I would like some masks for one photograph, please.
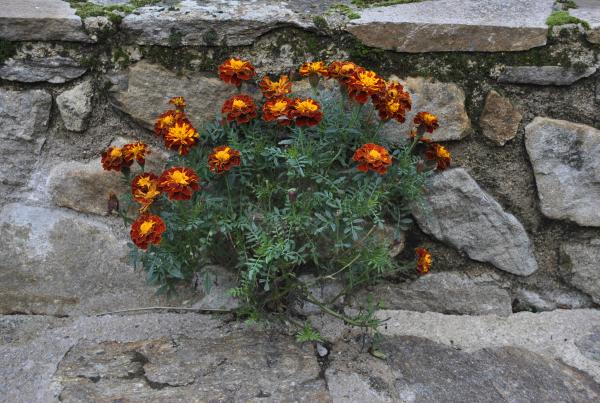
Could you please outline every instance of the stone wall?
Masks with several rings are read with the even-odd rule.
[[[217,1],[165,1],[125,12],[99,7],[101,15],[87,16],[80,2],[71,2],[77,10],[61,0],[2,0],[0,56],[0,209],[0,251],[0,312],[69,315],[153,305],[164,301],[144,281],[143,274],[127,266],[127,230],[116,217],[106,215],[107,194],[127,189],[116,174],[101,171],[99,155],[108,145],[136,138],[157,146],[150,163],[158,168],[167,158],[149,129],[170,96],[183,95],[189,102],[192,121],[211,119],[232,89],[216,79],[215,68],[230,54],[250,59],[261,73],[287,73],[307,59],[350,59],[389,76],[398,76],[413,95],[414,111],[428,110],[440,116],[441,128],[435,135],[453,154],[453,169],[433,178],[426,211],[415,212],[417,226],[407,241],[408,249],[424,243],[436,257],[430,285],[386,285],[383,295],[411,295],[394,299],[398,309],[408,306],[406,300],[427,300],[427,310],[451,313],[483,312],[487,293],[472,292],[471,308],[445,301],[445,291],[432,296],[431,290],[488,290],[498,296],[498,313],[593,307],[600,301],[600,137],[599,6],[583,0],[573,13],[590,22],[589,31],[575,24],[548,29],[544,21],[556,6],[553,0],[470,1],[440,0],[355,10],[354,16],[331,1],[282,2],[265,0],[251,2]],[[200,304],[206,296],[189,290],[173,303]],[[388,124],[385,135],[400,139],[407,126]],[[128,2],[94,1],[100,4]]]

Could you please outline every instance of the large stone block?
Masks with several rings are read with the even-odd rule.
[[[437,0],[395,5],[387,7],[378,7],[368,8],[360,12],[360,19],[353,20],[346,29],[368,46],[410,53],[458,51],[485,52],[519,51],[545,45],[547,38],[546,18],[550,15],[554,0],[486,0]]]
[[[595,303],[600,304],[600,239],[593,239],[591,240],[575,242],[573,241],[565,243],[561,246],[561,263],[560,267],[563,276],[569,283],[591,296]]]
[[[494,198],[482,190],[472,177],[463,168],[456,168],[433,175],[426,190],[424,205],[414,210],[414,215],[419,226],[423,231],[439,240],[449,244],[464,252],[472,259],[490,263],[499,269],[518,275],[530,275],[538,269],[530,240],[522,224],[511,214],[506,212]]]
[[[600,210],[599,206],[600,194],[600,130],[584,125],[541,117],[536,117],[525,129],[526,148],[533,167],[542,213],[549,218],[571,220],[582,226],[600,226]]]
[[[70,57],[54,55],[55,56],[38,56],[8,59],[4,65],[0,66],[0,78],[5,80],[29,83],[46,82],[57,84],[65,83],[81,76],[88,70]]]
[[[503,69],[498,78],[498,82],[502,83],[519,84],[550,85],[563,86],[570,85],[579,80],[593,75],[597,69],[595,66],[587,67],[580,69],[572,67],[552,66],[508,66]]]
[[[497,145],[502,146],[508,141],[516,137],[519,126],[522,119],[522,115],[512,104],[507,98],[503,97],[492,89],[487,95],[483,111],[479,121],[484,136],[493,141]]]
[[[56,101],[62,118],[66,128],[72,131],[80,132],[85,130],[87,126],[87,121],[92,111],[92,99],[94,91],[92,83],[88,80],[81,83],[57,96]]]

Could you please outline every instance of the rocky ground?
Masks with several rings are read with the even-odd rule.
[[[546,18],[565,4],[551,0],[432,0],[380,7],[358,7],[369,1],[131,1],[0,0],[0,297],[0,402],[176,401],[495,402],[590,402],[600,400],[600,293],[600,6],[594,0],[579,0],[569,14],[586,22],[548,28]],[[324,343],[296,343],[291,327],[241,324],[228,315],[196,310],[237,306],[225,293],[235,282],[235,273],[217,266],[210,268],[217,282],[210,295],[187,286],[169,300],[144,283],[144,273],[127,265],[127,231],[118,218],[107,214],[107,194],[127,191],[117,174],[102,172],[98,154],[109,145],[140,139],[156,146],[147,167],[159,171],[168,157],[149,130],[170,96],[185,96],[193,122],[210,119],[233,90],[216,79],[215,67],[230,55],[251,59],[260,73],[284,74],[308,59],[351,59],[390,77],[397,76],[413,96],[413,112],[428,110],[440,116],[441,128],[434,135],[453,153],[453,168],[431,179],[424,209],[414,211],[415,225],[399,258],[410,256],[415,245],[426,245],[436,257],[433,272],[413,282],[395,281],[368,287],[338,308],[357,309],[371,294],[385,303],[378,358],[367,352],[364,335],[306,305],[294,308],[323,334]],[[389,124],[384,135],[397,140],[408,126]],[[335,292],[335,284],[326,284],[317,293]],[[186,310],[148,309],[157,306],[175,306]]]

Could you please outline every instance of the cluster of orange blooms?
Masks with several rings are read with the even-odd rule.
[[[398,81],[388,82],[374,72],[347,61],[335,61],[327,65],[322,61],[306,62],[299,69],[300,75],[308,78],[312,86],[316,86],[320,78],[338,80],[343,94],[358,104],[365,104],[370,100],[382,121],[394,120],[404,123],[406,113],[412,107],[410,95]],[[163,193],[171,200],[190,200],[194,192],[200,190],[200,177],[190,168],[174,167],[165,171],[159,176],[146,171],[134,177],[131,184],[132,198],[141,205],[139,217],[133,222],[130,233],[134,243],[141,249],[147,249],[150,244],[159,244],[166,229],[166,225],[159,216],[148,213],[150,205]],[[301,127],[318,125],[323,117],[320,103],[311,98],[288,98],[292,91],[292,83],[287,75],[282,75],[275,82],[266,74],[258,84],[265,101],[262,107],[262,119],[267,122],[274,122],[283,126],[295,125]],[[183,156],[198,142],[200,135],[186,115],[186,100],[182,97],[173,97],[169,101],[174,107],[159,116],[154,127],[155,134],[163,138],[166,148],[176,151]],[[439,127],[437,116],[427,112],[418,112],[413,121],[419,130],[412,133],[413,137],[420,133],[416,141],[426,145],[425,158],[436,162],[438,170],[446,169],[451,163],[450,153],[442,146],[422,136],[425,131],[431,133]],[[111,147],[102,154],[102,166],[107,170],[127,172],[135,159],[143,169],[146,155],[150,152],[145,144],[138,142],[120,147]],[[356,150],[352,158],[358,164],[357,169],[364,172],[373,171],[384,176],[392,163],[392,157],[386,147],[368,142]],[[225,100],[221,110],[226,122],[235,122],[239,125],[247,124],[258,116],[258,107],[250,95],[239,93]],[[231,57],[219,66],[219,78],[241,90],[242,82],[253,79],[256,75],[255,67],[248,61]],[[216,174],[221,174],[241,164],[240,152],[227,145],[222,145],[214,148],[208,157],[207,163],[210,171]],[[425,248],[416,248],[418,273],[427,273],[431,264],[431,255]]]

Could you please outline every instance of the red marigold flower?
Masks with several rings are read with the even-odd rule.
[[[414,124],[419,126],[423,126],[427,132],[431,133],[439,127],[438,118],[434,115],[428,112],[418,112],[414,119]]]
[[[436,161],[437,165],[437,170],[443,171],[449,167],[451,162],[451,155],[449,151],[438,143],[429,142],[427,150],[425,153],[425,157],[429,160]]]
[[[142,167],[145,163],[145,157],[150,154],[150,150],[146,144],[141,142],[134,142],[136,143],[127,144],[122,147],[122,152],[125,160],[133,162],[133,160],[137,161]]]
[[[252,98],[247,95],[235,95],[226,100],[222,108],[222,113],[227,115],[226,117],[228,122],[236,120],[238,124],[243,124],[248,122],[257,116],[256,106]]]
[[[195,172],[191,169],[182,167],[173,167],[163,172],[159,178],[159,189],[167,194],[170,200],[187,200],[191,198],[194,191],[198,191],[200,189],[199,182],[199,178]]]
[[[139,217],[133,222],[130,233],[131,238],[135,245],[141,249],[147,249],[150,244],[159,244],[162,238],[162,234],[166,231],[166,226],[163,220],[159,216],[150,214],[144,214]]]
[[[186,155],[191,147],[194,146],[199,138],[199,135],[195,128],[187,120],[181,119],[168,129],[164,137],[166,147],[178,151],[180,155]]]
[[[164,136],[170,127],[172,127],[176,122],[181,120],[185,120],[185,116],[182,111],[176,110],[168,110],[159,116],[154,126],[154,131],[157,136]]]
[[[266,102],[263,106],[263,114],[262,116],[264,121],[277,121],[278,124],[283,125],[289,125],[291,121],[288,115],[292,106],[294,101],[288,98],[281,97],[279,98],[271,99]]]
[[[316,61],[314,62],[306,62],[300,67],[299,72],[301,76],[306,77],[312,75],[328,76],[328,69],[323,61]]]
[[[328,72],[327,76],[330,78],[334,78],[338,80],[341,84],[346,84],[355,72],[364,71],[364,68],[361,67],[352,62],[344,61],[335,61],[330,64],[328,68]]]
[[[158,176],[152,173],[142,173],[134,178],[131,184],[133,199],[143,205],[150,205],[160,194]]]
[[[405,122],[405,115],[406,111],[411,109],[411,101],[410,94],[404,90],[403,86],[396,81],[388,83],[384,91],[378,94],[374,94],[372,97],[373,104],[378,111],[380,119],[386,121],[392,119],[394,119],[401,123]]]
[[[120,171],[124,168],[132,166],[133,160],[126,160],[123,152],[122,148],[116,147],[110,147],[106,150],[102,154],[101,162],[104,169],[109,171],[111,170]]]
[[[264,96],[268,99],[275,98],[287,95],[291,92],[292,83],[289,81],[289,77],[285,75],[281,75],[278,81],[272,81],[269,76],[264,76],[259,85],[261,90]]]
[[[179,97],[174,97],[169,100],[169,103],[174,105],[175,106],[177,110],[182,111],[184,110],[186,106],[186,102],[184,98],[185,97],[177,96]]]
[[[321,121],[323,114],[320,109],[320,104],[316,101],[310,98],[304,99],[296,98],[293,102],[288,114],[289,118],[295,119],[295,124],[300,127],[303,126],[315,126]]]
[[[241,164],[240,156],[240,152],[228,146],[224,145],[213,148],[213,152],[208,156],[208,163],[210,171],[215,173],[220,174],[227,171],[233,167]]]
[[[382,175],[386,174],[389,167],[392,163],[392,159],[387,149],[379,145],[371,143],[367,143],[356,150],[353,156],[353,160],[360,163],[356,169],[365,172],[372,170]]]
[[[250,62],[235,58],[230,58],[219,66],[219,78],[223,81],[240,87],[242,81],[248,80],[252,78],[256,75],[255,68]]]
[[[432,264],[432,256],[427,249],[420,247],[416,247],[415,251],[417,258],[417,272],[421,274],[425,274],[429,272]]]
[[[346,83],[348,87],[348,95],[361,104],[365,104],[370,96],[380,93],[385,89],[385,81],[374,72],[366,70],[357,70],[347,81]]]

